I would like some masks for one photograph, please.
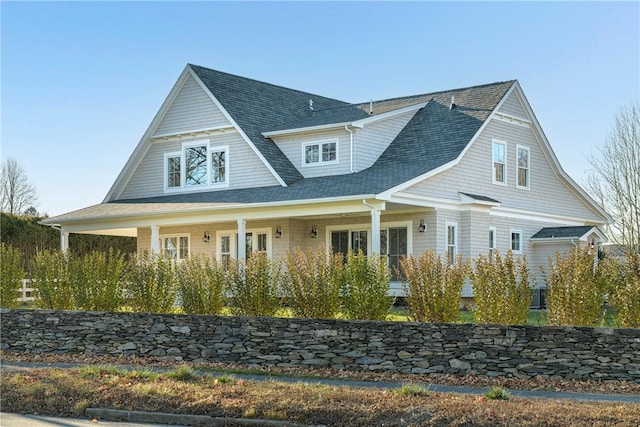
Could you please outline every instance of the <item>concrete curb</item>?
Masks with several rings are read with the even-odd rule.
[[[301,424],[285,421],[253,419],[242,418],[214,417],[202,415],[175,414],[171,413],[149,412],[121,410],[98,408],[86,408],[85,414],[93,418],[101,420],[119,422],[132,422],[145,423],[168,424],[191,426],[206,426],[221,427],[225,426],[268,427],[327,427],[323,425],[312,425]]]

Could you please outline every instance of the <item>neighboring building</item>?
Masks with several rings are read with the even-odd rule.
[[[323,246],[343,253],[352,248],[387,256],[390,265],[397,266],[400,257],[428,250],[471,257],[497,249],[504,253],[511,248],[516,255],[526,255],[530,263],[546,265],[549,256],[574,244],[597,244],[605,238],[598,228],[612,219],[564,172],[516,80],[413,96],[353,104],[188,64],[102,203],[41,221],[61,228],[62,246],[66,250],[69,232],[137,236],[138,249],[162,252],[178,260],[200,252],[224,261],[260,250],[275,258],[296,246],[303,249]],[[471,289],[466,286],[463,296],[471,296]],[[400,285],[394,281],[393,290],[399,293]],[[245,236],[238,245],[237,235]]]

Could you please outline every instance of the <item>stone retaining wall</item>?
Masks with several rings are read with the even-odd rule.
[[[4,351],[35,353],[85,353],[105,355],[127,355],[150,356],[198,362],[212,361],[241,363],[245,365],[291,367],[328,367],[337,369],[383,371],[421,374],[425,373],[474,374],[527,378],[538,375],[554,378],[584,378],[640,381],[640,329],[516,326],[359,321],[210,316],[1,309],[1,345]]]

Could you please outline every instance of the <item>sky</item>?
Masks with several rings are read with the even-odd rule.
[[[187,63],[191,63],[238,75],[351,102],[361,102],[517,79],[563,168],[578,183],[584,182],[589,172],[589,159],[604,145],[621,108],[640,99],[640,2],[430,2],[304,2],[300,1],[278,2],[119,2],[18,2],[0,1],[1,159],[14,158],[23,166],[38,195],[38,212],[52,216],[101,203]]]

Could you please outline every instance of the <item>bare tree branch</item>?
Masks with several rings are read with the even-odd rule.
[[[2,163],[2,167],[0,173],[0,211],[16,215],[23,213],[27,209],[34,206],[37,201],[37,196],[35,187],[29,181],[24,168],[18,163],[16,159],[8,158]]]
[[[597,156],[593,156],[588,160],[593,170],[586,183],[586,187],[595,200],[602,204],[605,209],[614,217],[615,223],[610,226],[608,231],[609,237],[614,243],[621,245],[627,255],[636,259],[640,257],[640,106],[638,103],[622,108],[615,121],[614,127],[606,142],[605,146],[600,149]]]

